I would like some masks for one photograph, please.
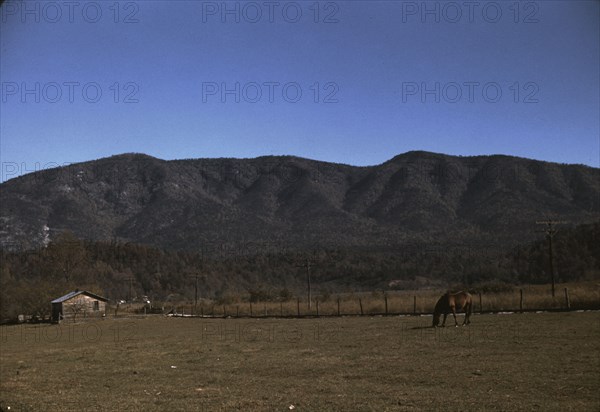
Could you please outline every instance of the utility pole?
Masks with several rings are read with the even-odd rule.
[[[307,257],[306,263],[307,279],[307,289],[308,301],[308,305],[309,311],[311,308],[312,301],[311,296],[311,285],[310,270],[311,266],[310,262]]]
[[[550,220],[536,221],[536,224],[540,225],[544,225],[547,227],[541,231],[546,234],[548,241],[549,261],[549,265],[551,277],[552,289],[552,297],[555,297],[555,277],[553,259],[553,245],[552,241],[554,236],[557,232],[557,230],[554,226],[558,224],[564,224],[568,222],[555,220],[548,219]]]
[[[299,265],[296,266],[301,267],[305,267],[306,269],[307,288],[308,308],[310,310],[312,306],[311,289],[311,282],[310,273],[311,263],[309,259],[307,257],[306,262],[306,263]]]
[[[134,277],[128,277],[122,280],[125,282],[128,282],[129,284],[128,290],[127,303],[129,306],[130,307],[131,306],[132,296],[132,292]]]
[[[195,286],[194,305],[194,314],[195,314],[197,310],[198,294],[198,273],[196,273],[195,276]]]
[[[192,315],[197,313],[198,295],[198,280],[200,275],[198,271],[188,276],[194,278],[194,304],[193,311]]]
[[[202,250],[201,253],[201,261],[198,269],[191,270],[187,273],[191,273],[189,276],[194,278],[194,307],[193,312],[194,316],[197,312],[198,296],[198,281],[200,274],[204,267],[204,250]]]

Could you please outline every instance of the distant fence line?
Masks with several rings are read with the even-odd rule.
[[[105,314],[109,318],[140,318],[153,315],[193,318],[309,318],[322,317],[326,318],[346,316],[420,316],[431,315],[435,304],[440,295],[434,294],[426,295],[398,294],[382,295],[339,297],[331,299],[313,299],[311,307],[303,298],[281,302],[248,302],[232,304],[200,304],[196,307],[192,304],[178,304],[149,307],[121,308],[119,304]],[[600,299],[597,292],[591,292],[584,296],[575,292],[575,300],[571,298],[569,289],[565,287],[562,293],[557,293],[555,298],[535,292],[528,295],[522,288],[511,292],[487,293],[473,293],[473,312],[481,314],[505,312],[519,313],[538,312],[565,312],[577,310],[600,310]],[[31,316],[19,315],[18,319],[3,320],[0,324],[34,322]],[[50,322],[49,317],[36,318],[34,323],[41,322]],[[78,321],[86,320],[82,316]]]
[[[174,305],[165,315],[177,317],[216,318],[303,318],[349,316],[417,316],[430,315],[433,310],[432,300],[413,295],[412,299],[408,296],[403,297],[404,309],[406,309],[406,300],[412,300],[412,310],[395,310],[388,295],[384,294],[379,300],[373,297],[365,299],[359,297],[354,299],[329,299],[325,301],[314,299],[310,308],[307,303],[300,299],[293,301],[275,303],[271,302],[266,302],[220,305]],[[497,302],[497,296],[478,293],[473,294],[473,312],[483,314],[487,313],[508,312],[522,313],[544,311],[552,311],[556,312],[586,309],[596,310],[600,308],[600,304],[582,304],[572,306],[568,288],[564,288],[563,296],[552,300],[555,305],[535,306],[526,306],[526,296],[523,289],[519,289],[517,295],[513,297],[518,301],[518,305],[508,306]],[[431,310],[425,309],[422,301],[426,301],[426,306],[431,306]],[[486,297],[491,302],[486,309]],[[395,297],[396,302],[400,299]]]

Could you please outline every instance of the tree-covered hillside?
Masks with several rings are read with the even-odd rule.
[[[495,245],[468,244],[440,245],[411,243],[402,247],[380,251],[364,249],[318,249],[300,252],[273,249],[235,250],[223,248],[210,254],[167,250],[137,244],[80,240],[67,231],[46,247],[37,250],[16,252],[1,251],[0,300],[1,317],[5,319],[23,313],[44,315],[49,311],[51,300],[73,289],[86,289],[108,297],[113,301],[145,295],[156,301],[181,301],[193,299],[196,277],[201,297],[226,301],[233,298],[252,299],[286,299],[304,292],[306,277],[306,260],[310,262],[314,293],[327,295],[346,291],[404,289],[435,287],[443,288],[458,284],[471,287],[487,283],[546,283],[550,281],[547,243],[540,234],[540,240],[507,250]],[[600,222],[559,231],[554,239],[554,260],[558,281],[600,279]]]

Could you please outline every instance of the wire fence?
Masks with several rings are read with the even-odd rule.
[[[306,300],[298,299],[281,302],[245,302],[230,304],[185,304],[163,307],[162,314],[179,317],[231,318],[265,318],[270,317],[287,318],[355,316],[420,316],[432,314],[439,295],[400,295],[384,293],[380,296],[344,297],[321,299]],[[489,294],[479,293],[473,294],[473,313],[521,312],[591,310],[600,310],[600,301],[589,296],[572,299],[567,287],[562,292],[553,297],[541,295],[537,293],[528,296],[523,289],[510,292]]]

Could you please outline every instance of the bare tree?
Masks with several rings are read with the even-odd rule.
[[[84,298],[78,297],[74,302],[69,304],[69,310],[73,315],[73,320],[75,323],[77,316],[77,315],[82,314],[86,314],[85,313],[87,309],[87,302]]]
[[[53,267],[54,271],[60,273],[64,280],[68,283],[72,281],[78,269],[84,266],[87,256],[85,249],[81,241],[74,236],[71,232],[65,232],[59,236],[56,240],[49,245],[47,250],[47,254]]]

